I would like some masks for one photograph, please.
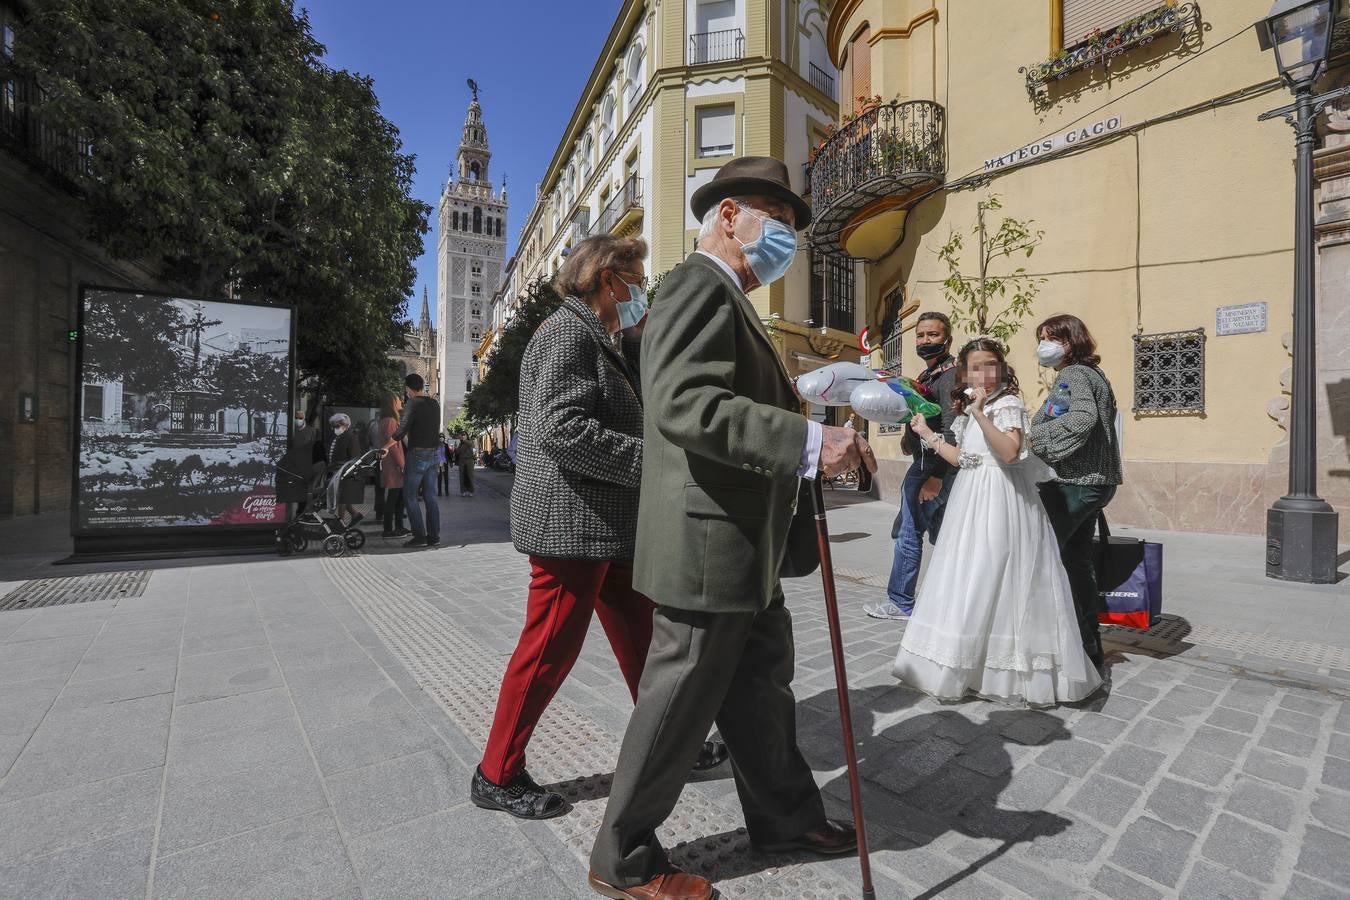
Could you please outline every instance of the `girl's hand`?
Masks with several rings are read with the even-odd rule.
[[[969,405],[972,412],[983,415],[983,406],[988,397],[988,393],[984,388],[978,387],[973,387],[969,389],[969,395],[970,401]]]
[[[931,429],[926,423],[926,419],[921,413],[914,413],[910,421],[910,428],[921,438],[929,438],[933,433]]]

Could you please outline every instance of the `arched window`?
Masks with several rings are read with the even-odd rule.
[[[457,210],[452,213],[452,230],[459,230],[459,214]]]
[[[479,163],[476,161],[471,163],[470,168],[470,179],[477,182],[480,178],[480,168]]]
[[[601,122],[601,146],[602,152],[608,149],[613,140],[615,128],[615,102],[613,94],[609,92],[602,103]]]
[[[631,116],[634,111],[634,102],[644,86],[645,82],[643,71],[644,55],[642,44],[635,44],[629,54],[625,72],[626,77],[625,92],[625,116]]]
[[[473,213],[473,229],[474,233],[482,234],[482,211],[481,207],[475,207]]]
[[[583,179],[589,179],[593,170],[594,144],[594,140],[590,132],[588,132],[582,144],[581,150],[582,162],[582,173]]]
[[[503,220],[498,218],[496,225],[496,236],[500,238],[503,236]]]
[[[576,172],[575,168],[569,167],[566,178],[566,189],[564,206],[564,210],[570,210],[575,201],[576,191]]]

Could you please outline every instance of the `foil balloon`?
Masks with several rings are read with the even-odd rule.
[[[929,399],[923,389],[907,378],[898,375],[857,385],[850,396],[850,404],[856,413],[866,419],[881,424],[905,424],[917,413],[929,418],[940,415],[941,407]]]
[[[855,388],[862,384],[875,381],[877,375],[869,368],[855,363],[837,362],[799,376],[796,382],[798,392],[802,398],[812,403],[827,406],[843,406],[850,404],[850,397]]]

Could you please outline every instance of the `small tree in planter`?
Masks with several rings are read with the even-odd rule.
[[[948,266],[949,275],[943,282],[945,295],[952,305],[952,324],[954,328],[978,335],[988,335],[1007,345],[1011,337],[1020,330],[1045,279],[1028,275],[1022,265],[997,275],[992,269],[1011,264],[1014,257],[1029,258],[1043,239],[1044,231],[1033,229],[1034,221],[1004,217],[996,230],[991,232],[986,225],[986,213],[1003,208],[997,195],[977,203],[977,223],[969,235],[976,240],[977,269],[968,274],[961,269],[961,255],[965,248],[966,234],[952,230],[949,240],[938,252],[938,256]]]

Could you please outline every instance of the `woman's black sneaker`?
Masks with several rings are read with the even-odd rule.
[[[474,773],[471,788],[471,801],[480,808],[504,811],[519,819],[547,819],[566,813],[570,808],[561,795],[541,788],[523,769],[505,786],[498,785],[486,779],[479,766]]]

